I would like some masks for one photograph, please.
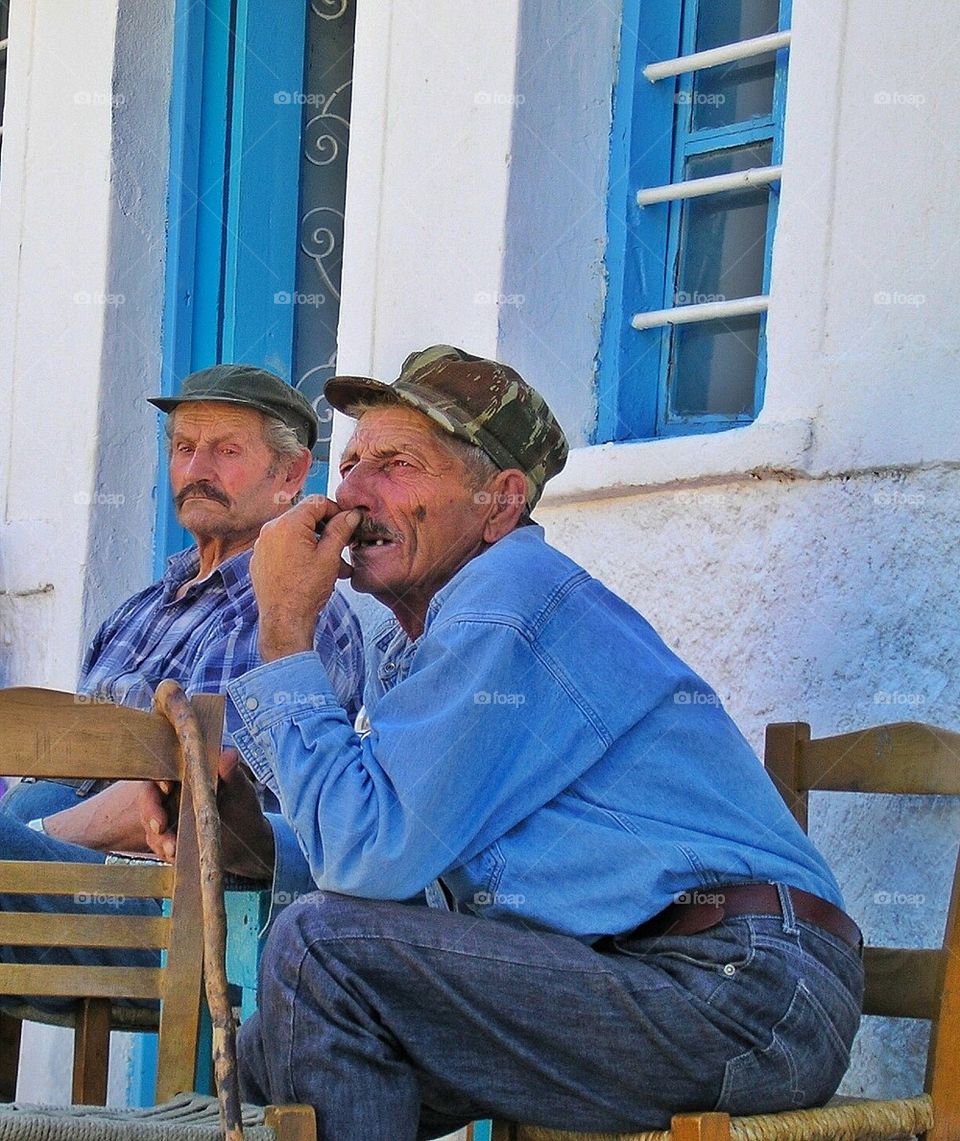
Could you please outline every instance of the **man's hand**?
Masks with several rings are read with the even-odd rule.
[[[357,510],[344,512],[331,500],[314,495],[264,525],[256,542],[250,568],[260,616],[259,647],[262,658],[268,661],[313,648],[316,623],[319,613],[328,600],[338,577],[349,577],[350,567],[341,557],[362,517]]]
[[[53,838],[99,851],[119,850],[133,852],[146,852],[147,845],[137,808],[142,788],[150,782],[130,781],[117,781],[94,796],[88,797],[67,809],[44,817],[44,831]]]
[[[177,817],[170,797],[171,785],[167,782],[145,782],[138,803],[139,816],[149,849],[160,858],[170,863],[174,860],[176,852],[176,833]]]
[[[218,767],[219,779],[217,798],[221,819],[222,850],[225,870],[247,878],[262,880],[272,880],[275,853],[272,829],[263,814],[254,785],[239,764],[239,755],[235,749],[223,750]],[[169,862],[176,857],[176,819],[168,802],[169,786],[150,782],[145,785],[139,801],[140,816],[150,849],[161,858]]]

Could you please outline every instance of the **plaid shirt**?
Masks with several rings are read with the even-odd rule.
[[[206,579],[190,586],[180,600],[175,596],[184,583],[194,578],[199,568],[198,548],[192,547],[170,558],[162,579],[130,598],[107,619],[94,637],[83,663],[77,691],[118,704],[149,710],[156,685],[165,677],[177,678],[187,693],[226,693],[226,683],[262,663],[257,649],[258,615],[249,569],[252,550],[243,551],[222,562]],[[334,592],[317,625],[315,647],[323,661],[338,699],[353,717],[360,708],[363,683],[363,651],[360,624],[343,596]],[[228,698],[226,709],[226,735],[228,739],[240,724],[236,709]]]

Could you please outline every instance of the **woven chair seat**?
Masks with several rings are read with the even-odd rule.
[[[933,1100],[926,1094],[915,1097],[890,1101],[873,1101],[854,1099],[837,1099],[826,1107],[730,1118],[730,1136],[733,1141],[886,1141],[898,1135],[908,1140],[933,1126]],[[652,1131],[626,1134],[596,1133],[587,1134],[553,1130],[525,1124],[518,1129],[518,1141],[671,1141],[671,1131]]]
[[[140,1141],[155,1136],[166,1141],[208,1141],[221,1136],[217,1098],[183,1093],[159,1106],[133,1109],[118,1109],[76,1105],[60,1107],[14,1103],[0,1105],[0,1141]],[[263,1111],[261,1107],[243,1106],[244,1141],[275,1141],[275,1132],[263,1124]]]

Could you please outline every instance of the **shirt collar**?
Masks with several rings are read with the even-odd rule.
[[[249,563],[252,556],[252,547],[239,552],[224,561],[191,590],[190,594],[207,589],[213,584],[222,587],[230,599],[250,588]],[[181,587],[195,577],[199,568],[199,552],[195,545],[170,557],[162,576],[164,602],[172,601]]]
[[[392,616],[386,619],[374,629],[371,638],[373,646],[385,660],[394,659],[408,648],[415,646],[427,632],[440,609],[448,592],[452,589],[457,578],[464,568],[460,569],[433,597],[428,605],[423,632],[418,639],[411,641],[405,633],[396,617]],[[539,525],[532,522],[522,528],[518,528],[500,540],[500,543],[515,541],[516,536],[530,534],[541,540],[544,540],[544,529]]]

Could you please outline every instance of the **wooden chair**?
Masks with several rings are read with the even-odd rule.
[[[156,948],[167,960],[155,968],[0,965],[0,994],[75,996],[82,1001],[76,1018],[75,1087],[78,1056],[85,1055],[79,1087],[105,1093],[112,999],[120,997],[160,1001],[157,1096],[163,1103],[146,1109],[108,1109],[99,1104],[48,1106],[0,1104],[0,1138],[117,1141],[226,1137],[234,1141],[316,1141],[314,1109],[304,1105],[239,1106],[233,1123],[222,1099],[185,1092],[193,1089],[204,958],[217,979],[216,1004],[220,1014],[226,1000],[223,922],[210,923],[201,899],[222,894],[219,825],[213,791],[223,723],[224,698],[198,694],[189,704],[175,685],[167,709],[185,735],[181,742],[167,717],[96,703],[73,695],[33,689],[0,690],[0,758],[10,775],[63,776],[164,780],[181,784],[176,865],[22,863],[0,860],[0,891],[67,896],[78,892],[171,900],[169,917],[47,915],[0,913],[0,942],[22,945]],[[218,1077],[235,1085],[232,1017],[219,1027],[215,1013],[213,1035]],[[195,795],[205,821],[195,820],[189,772],[201,773],[205,765],[211,781]]]
[[[823,1108],[732,1118],[720,1112],[675,1115],[669,1130],[623,1134],[582,1134],[494,1121],[492,1141],[730,1141],[883,1141],[920,1135],[928,1141],[956,1141],[960,1136],[960,857],[957,859],[942,949],[924,950],[865,947],[866,989],[864,1007],[866,1014],[927,1019],[932,1023],[924,1094],[896,1100],[836,1099]],[[915,795],[960,795],[960,734],[916,723],[894,724],[812,741],[807,723],[771,724],[766,733],[765,765],[796,819],[807,829],[808,792],[816,790]]]
[[[106,1104],[110,1027],[159,1031],[157,1100],[195,1088],[195,1060],[201,996],[203,926],[199,885],[198,849],[189,785],[182,783],[177,865],[40,863],[0,860],[0,892],[50,895],[73,900],[78,895],[170,900],[170,917],[88,914],[0,913],[0,944],[154,949],[165,952],[163,964],[151,969],[99,966],[0,964],[0,995],[78,997],[77,1010],[59,1015],[18,1002],[0,1018],[0,1067],[9,1101],[15,1092],[22,1017],[75,1026],[72,1100],[89,1104]],[[183,780],[183,764],[174,730],[162,715],[95,702],[66,693],[23,688],[0,691],[0,763],[5,774],[21,776]],[[221,742],[224,697],[200,694],[192,700],[208,747],[207,758],[213,774]],[[159,1002],[159,1008],[117,1005],[119,999]]]

